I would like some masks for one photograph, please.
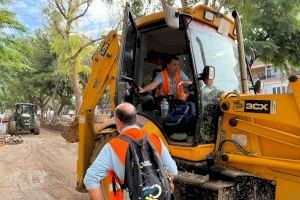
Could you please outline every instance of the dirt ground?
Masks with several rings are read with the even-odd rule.
[[[61,137],[59,133],[55,133],[44,130],[42,130],[40,135],[32,135],[30,134],[22,135],[25,143],[16,145],[6,145],[0,148],[0,199],[3,200],[18,199],[27,200],[44,200],[61,199],[84,200],[89,199],[87,194],[80,193],[75,190],[76,182],[76,170],[77,144],[72,144],[68,143]]]

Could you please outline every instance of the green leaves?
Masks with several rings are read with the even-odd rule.
[[[83,62],[86,57],[90,58],[91,53],[92,51],[92,47],[91,45],[87,47],[83,50],[74,58],[71,57],[76,54],[79,49],[86,43],[90,41],[78,35],[70,35],[68,39],[63,38],[59,35],[55,35],[53,34],[51,38],[52,44],[51,42],[51,47],[54,52],[58,55],[58,72],[64,74],[68,75],[70,72],[70,66],[75,65],[77,69],[78,72],[86,72],[90,67],[83,64]]]
[[[258,57],[263,61],[269,63],[273,63],[276,67],[284,69],[286,65],[288,65],[294,68],[299,68],[300,64],[299,48],[300,44],[300,20],[299,22],[300,1],[296,0],[291,3],[284,0],[271,0],[257,1],[253,0],[245,1],[233,1],[229,0],[226,9],[237,9],[242,16],[242,20],[245,42],[248,49],[250,48],[255,49]]]
[[[0,52],[0,56],[7,57],[5,59],[10,61],[5,63],[6,69],[2,71],[2,75],[6,78],[0,83],[1,90],[0,95],[0,100],[3,106],[7,108],[18,102],[29,102],[37,104],[39,107],[42,101],[43,102],[47,100],[47,96],[51,96],[51,87],[55,69],[53,63],[56,58],[54,54],[50,50],[48,35],[47,33],[39,30],[34,36],[29,36],[20,38],[13,43],[5,46],[5,51]]]
[[[6,84],[7,83],[12,80],[16,77],[16,73],[25,70],[30,70],[29,63],[30,63],[26,55],[29,50],[27,47],[26,41],[22,39],[20,33],[24,32],[25,30],[24,26],[20,22],[16,20],[15,14],[10,11],[6,8],[6,4],[11,2],[7,0],[2,0],[0,3],[0,78],[1,76],[0,83],[0,92],[3,92]]]
[[[13,12],[9,11],[5,6],[11,2],[8,0],[1,0],[0,3],[0,46],[4,46],[3,45],[13,41],[14,40],[14,36],[22,32],[25,32],[26,29],[25,28],[16,18],[16,16]]]

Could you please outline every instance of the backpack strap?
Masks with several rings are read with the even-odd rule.
[[[116,176],[114,172],[112,179],[112,182],[113,192],[116,197],[116,189],[117,191],[116,182]]]
[[[123,134],[119,134],[121,135],[118,135],[118,138],[123,140],[129,143],[133,141],[133,139]]]
[[[121,135],[118,135],[118,138],[123,140],[129,143],[134,142],[135,142],[137,141],[128,136],[123,134],[119,134]],[[144,141],[148,139],[148,133],[145,133],[145,134],[142,139]]]

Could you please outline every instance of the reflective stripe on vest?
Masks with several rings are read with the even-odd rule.
[[[108,173],[107,177],[109,182],[109,200],[123,200],[123,192],[120,185],[120,181],[113,171],[111,169]]]
[[[119,183],[123,183],[123,180],[119,180],[118,178],[113,171],[109,171],[108,175],[109,185],[109,199],[118,200],[124,199],[123,198],[123,192]],[[124,168],[125,166],[126,154],[129,143],[119,138],[115,138],[108,142],[113,149],[115,153],[116,154],[123,165]],[[136,128],[133,128],[121,133],[127,136],[136,140],[142,139],[144,136],[146,132],[145,130],[141,130]],[[153,134],[149,134],[149,139],[151,143],[157,151],[159,155],[160,157],[162,153],[162,145],[160,140],[158,136]],[[114,187],[113,186],[113,178],[115,175],[115,186],[116,192],[113,191]]]
[[[160,96],[168,95],[172,94],[170,83],[170,78],[167,69],[167,67],[164,71],[160,72],[160,73],[162,80],[162,85],[161,89],[157,89],[157,95]],[[176,93],[177,95],[177,99],[185,101],[187,98],[188,96],[189,95],[184,92],[184,88],[182,84],[180,85],[178,85],[181,81],[182,72],[180,68],[179,68],[175,74],[174,78],[175,82],[177,85],[177,89]]]

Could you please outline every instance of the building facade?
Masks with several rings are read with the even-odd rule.
[[[254,82],[260,79],[262,82],[262,86],[261,93],[266,94],[281,94],[290,93],[291,91],[288,85],[288,80],[287,75],[280,71],[275,69],[272,65],[262,63],[261,61],[256,61],[251,68],[251,70]]]

